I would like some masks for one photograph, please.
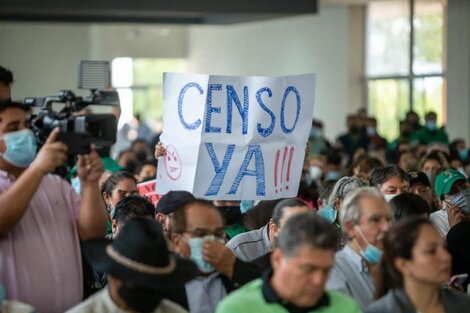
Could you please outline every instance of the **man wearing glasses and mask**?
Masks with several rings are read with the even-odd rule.
[[[191,259],[197,266],[200,272],[199,277],[186,283],[185,287],[174,299],[179,303],[183,303],[177,297],[182,297],[186,298],[188,308],[191,313],[198,313],[215,312],[216,306],[233,288],[228,278],[215,270],[213,266],[206,261],[207,257],[207,250],[206,243],[214,240],[224,242],[225,238],[224,222],[222,216],[215,206],[209,202],[202,200],[193,200],[187,202],[179,208],[175,208],[173,214],[171,232],[171,239],[174,252],[182,257]]]

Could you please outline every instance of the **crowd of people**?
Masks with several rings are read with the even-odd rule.
[[[27,125],[28,107],[11,100],[10,86],[14,77],[8,69],[0,67],[0,312],[78,313],[87,312],[192,312],[196,313],[287,312],[388,312],[470,312],[470,250],[466,241],[470,236],[470,160],[465,140],[459,139],[450,142],[444,128],[437,127],[435,112],[426,113],[424,126],[415,112],[409,112],[400,124],[400,137],[391,143],[377,133],[377,120],[361,112],[347,117],[348,131],[332,143],[323,136],[323,123],[314,119],[310,133],[298,195],[294,198],[260,201],[209,201],[197,198],[188,191],[175,190],[163,195],[156,205],[137,193],[137,184],[156,177],[157,163],[165,154],[164,147],[149,134],[135,140],[112,157],[109,149],[101,150],[91,145],[89,154],[78,156],[63,177],[52,173],[70,160],[66,145],[57,140],[59,131],[54,129],[41,147],[37,147],[35,135]]]

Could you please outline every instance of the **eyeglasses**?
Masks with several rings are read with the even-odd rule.
[[[465,184],[460,185],[454,184],[448,194],[448,195],[452,196],[455,195],[461,191],[465,190],[466,188]]]
[[[197,237],[214,236],[221,239],[225,239],[225,232],[224,228],[219,228],[214,231],[213,231],[206,229],[200,228],[196,228],[198,229],[190,230],[186,230],[181,233],[186,233],[191,235],[191,237]]]

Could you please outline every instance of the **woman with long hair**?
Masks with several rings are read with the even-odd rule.
[[[419,217],[412,217],[398,223],[389,230],[384,240],[384,251],[380,265],[380,272],[377,293],[378,300],[374,302],[366,309],[365,313],[385,313],[389,312],[398,313],[418,312],[423,313],[453,313],[468,312],[470,308],[470,297],[462,293],[442,286],[449,281],[451,273],[451,257],[446,248],[445,242],[431,222],[425,218]]]

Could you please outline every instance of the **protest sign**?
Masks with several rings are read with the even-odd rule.
[[[163,124],[164,129],[161,139],[167,154],[159,159],[157,177],[157,194],[164,194],[171,190],[186,190],[201,198],[227,200],[242,200],[272,199],[296,196],[305,155],[305,149],[312,123],[315,88],[315,78],[314,74],[282,77],[234,77],[190,74],[166,73],[164,77],[164,103]]]
[[[161,197],[160,195],[156,194],[156,179],[148,181],[137,184],[137,188],[138,194],[147,198],[152,202],[155,207]]]

